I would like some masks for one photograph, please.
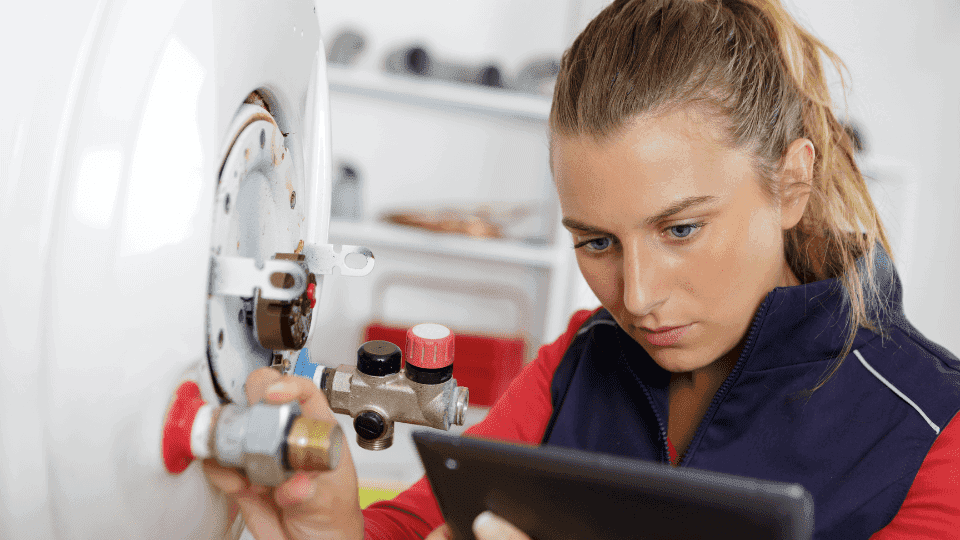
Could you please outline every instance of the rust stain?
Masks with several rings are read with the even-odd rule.
[[[244,103],[256,105],[265,109],[265,113],[257,112],[251,115],[247,122],[236,131],[233,135],[225,155],[229,156],[239,136],[247,126],[257,121],[267,121],[279,130],[275,120],[272,115],[269,104],[258,91],[253,91],[244,101]],[[226,163],[226,157],[221,164],[218,173],[218,182]]]
[[[253,104],[258,106],[266,110],[272,115],[269,105],[263,97],[258,91],[252,91],[247,97],[244,101],[244,103]]]
[[[249,161],[249,148],[248,148],[244,150],[244,156],[245,160]]]
[[[238,239],[237,244],[237,250],[239,250],[240,246],[240,242]]]
[[[301,239],[298,244],[297,248],[294,251],[295,254],[300,254],[302,251],[304,247],[304,241]]]

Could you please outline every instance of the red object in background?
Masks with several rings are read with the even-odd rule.
[[[457,380],[457,384],[468,388],[470,405],[483,406],[491,406],[507,388],[512,380],[522,370],[524,355],[524,341],[520,338],[499,338],[455,333],[455,341],[453,377]],[[364,340],[385,340],[397,344],[401,348],[406,359],[406,328],[397,328],[374,323],[366,328]]]

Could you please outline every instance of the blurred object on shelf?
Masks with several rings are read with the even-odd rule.
[[[469,388],[471,405],[480,406],[491,406],[507,389],[510,383],[523,367],[525,343],[523,337],[507,336],[490,336],[474,335],[458,330],[455,344],[457,360],[453,369],[453,378],[457,381],[457,385]],[[406,328],[395,327],[375,322],[366,327],[364,340],[384,340],[399,344],[405,344]],[[406,346],[401,345],[403,357],[407,358]]]
[[[538,94],[552,94],[556,77],[559,72],[560,63],[558,59],[552,58],[540,58],[532,60],[525,65],[519,72],[516,79],[512,84],[508,85],[509,88],[523,92]]]
[[[366,43],[363,35],[356,31],[347,29],[339,32],[333,42],[330,48],[327,52],[327,59],[329,63],[347,65],[352,65],[363,50]]]
[[[332,189],[332,195],[331,218],[349,221],[361,221],[363,216],[362,207],[362,179],[355,166],[348,162],[340,162],[334,172],[334,179]]]
[[[396,224],[416,227],[436,232],[462,234],[479,238],[503,238],[500,227],[494,224],[485,216],[448,210],[442,210],[435,212],[425,212],[415,211],[399,212],[387,214],[385,218],[388,222]]]
[[[473,65],[465,63],[440,60],[433,57],[423,46],[415,45],[400,49],[389,54],[386,59],[384,66],[385,72],[405,74],[464,83],[500,88],[504,86],[500,69],[496,65],[490,64]]]
[[[390,223],[414,227],[436,232],[458,234],[479,238],[497,239],[506,238],[524,238],[528,236],[522,233],[517,225],[523,225],[527,217],[536,217],[538,210],[537,205],[525,204],[510,205],[489,203],[465,208],[443,208],[436,210],[400,210],[387,213],[382,219]]]
[[[391,52],[385,60],[384,68],[386,72],[493,87],[540,95],[552,94],[553,86],[559,70],[560,61],[555,57],[536,58],[530,61],[520,69],[515,79],[511,80],[503,74],[500,68],[494,64],[475,65],[459,62],[442,60],[435,57],[422,45],[413,45]]]

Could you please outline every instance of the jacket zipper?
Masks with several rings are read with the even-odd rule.
[[[616,333],[615,335],[618,341],[621,359],[627,369],[641,388],[655,417],[658,427],[661,444],[661,462],[665,462],[669,463],[670,457],[669,449],[667,445],[667,434],[664,421],[656,404],[647,386],[640,377],[639,378],[630,365],[629,361],[625,356],[625,349],[621,341],[620,334]]]
[[[667,442],[667,434],[665,424],[657,407],[654,403],[654,401],[648,390],[647,385],[642,382],[638,381],[650,405],[658,424],[660,439],[662,443],[662,453],[661,462],[670,463],[670,454]]]
[[[678,467],[683,466],[686,458],[694,449],[707,425],[727,393],[742,370],[746,360],[752,349],[760,323],[765,314],[772,296],[768,296],[761,305],[752,323],[743,349],[733,369],[717,391],[692,438],[689,446],[683,456],[678,456]],[[667,447],[665,427],[661,424],[660,428],[665,448]],[[654,411],[659,423],[661,417]]]

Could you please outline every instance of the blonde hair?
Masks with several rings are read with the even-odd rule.
[[[689,104],[703,105],[724,123],[728,145],[748,150],[753,156],[766,193],[776,201],[780,197],[777,179],[787,147],[798,138],[810,139],[815,149],[811,193],[804,215],[796,227],[784,232],[785,259],[803,284],[835,277],[841,281],[849,307],[847,340],[834,365],[813,390],[823,386],[851,350],[857,330],[862,327],[881,332],[878,313],[884,302],[872,265],[878,242],[892,258],[887,236],[854,157],[851,138],[833,112],[821,55],[830,61],[843,78],[844,65],[837,56],[791,17],[778,0],[616,0],[592,21],[564,54],[555,88],[550,117],[551,136],[588,136],[600,141],[619,132],[631,118]],[[857,261],[862,257],[869,263],[858,266]]]

